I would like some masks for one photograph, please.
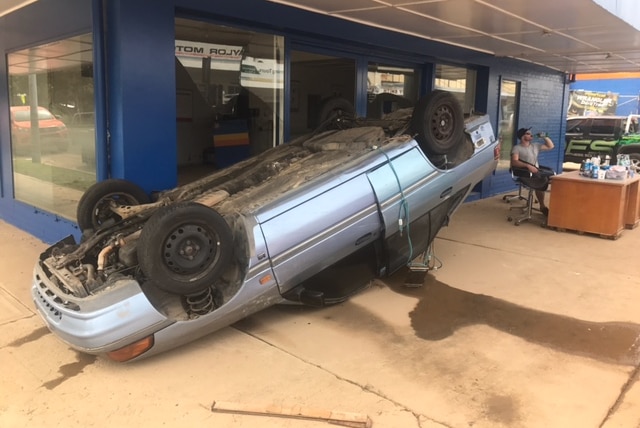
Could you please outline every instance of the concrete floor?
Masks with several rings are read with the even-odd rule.
[[[625,231],[618,240],[554,231],[529,223],[516,227],[506,221],[508,207],[499,196],[463,205],[436,240],[433,253],[442,267],[430,272],[421,288],[404,288],[406,270],[379,281],[344,304],[321,309],[286,306],[273,307],[182,348],[137,363],[119,364],[73,351],[49,333],[34,311],[29,295],[31,269],[38,255],[47,245],[0,221],[0,368],[0,427],[123,426],[277,427],[308,428],[329,426],[321,421],[211,412],[214,400],[259,407],[268,405],[351,412],[370,416],[374,428],[497,427],[640,427],[640,292],[638,254],[640,228]]]

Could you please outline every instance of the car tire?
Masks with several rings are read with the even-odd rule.
[[[228,266],[231,260],[233,251],[233,236],[229,226],[221,215],[214,210],[204,205],[192,202],[183,202],[159,208],[145,224],[138,242],[137,255],[141,270],[160,289],[173,294],[189,295],[201,292],[212,286]]]
[[[137,205],[149,203],[149,197],[143,189],[134,183],[126,180],[118,179],[110,179],[98,182],[89,187],[82,196],[78,204],[76,215],[79,228],[83,232],[90,229],[95,231],[99,228],[120,221],[121,217],[114,213],[109,207],[112,202],[118,205]]]
[[[325,122],[336,117],[347,116],[355,116],[355,110],[353,104],[343,98],[337,97],[333,97],[325,100],[321,105],[318,116],[318,124],[321,125]]]
[[[436,90],[421,99],[414,110],[411,122],[411,129],[417,134],[416,139],[421,147],[427,154],[442,155],[451,152],[463,140],[464,128],[464,117],[462,108],[454,95],[446,91]]]
[[[410,108],[414,106],[414,102],[407,98],[397,95],[389,93],[381,93],[376,95],[372,102],[368,104],[367,113],[367,118],[376,119],[381,119],[385,114],[392,113],[390,112],[385,112],[384,108],[388,103],[399,109]]]

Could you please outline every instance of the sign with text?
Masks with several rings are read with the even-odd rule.
[[[185,67],[198,68],[202,68],[202,59],[207,58],[211,58],[211,69],[234,71],[239,71],[243,53],[243,47],[217,44],[205,43],[181,40],[175,40],[175,55]]]
[[[608,92],[602,92],[579,90],[570,91],[570,99],[568,112],[568,116],[588,116],[615,115],[618,102],[618,98],[619,94]]]

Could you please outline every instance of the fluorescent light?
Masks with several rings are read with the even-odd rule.
[[[23,1],[17,0],[5,0],[4,4],[5,2],[10,4],[0,7],[0,17],[7,15],[17,10],[37,1],[38,0],[27,0]]]

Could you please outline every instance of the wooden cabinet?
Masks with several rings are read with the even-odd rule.
[[[604,237],[617,238],[622,232],[624,228],[633,228],[638,224],[640,213],[640,177],[628,178],[623,180],[595,179],[580,176],[579,170],[554,176],[552,180],[549,206],[548,227],[597,234]]]
[[[627,186],[627,198],[625,212],[625,228],[630,229],[634,228],[640,223],[640,177],[637,177],[630,181]]]

